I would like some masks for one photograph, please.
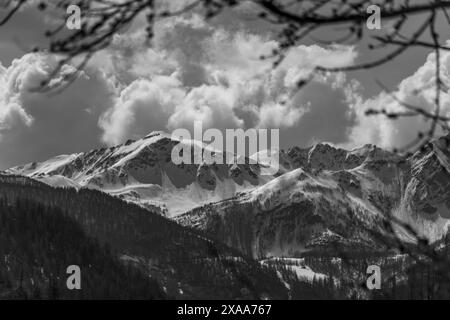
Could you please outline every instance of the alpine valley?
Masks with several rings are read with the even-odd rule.
[[[294,148],[279,151],[279,172],[273,176],[260,175],[262,164],[174,164],[171,160],[172,147],[180,143],[195,144],[203,149],[209,146],[193,141],[179,141],[162,132],[154,132],[139,140],[130,140],[121,145],[70,155],[61,155],[43,162],[17,166],[0,173],[0,261],[0,297],[73,298],[87,297],[104,298],[274,299],[335,298],[450,298],[450,282],[442,280],[442,269],[436,260],[447,265],[450,219],[450,136],[435,139],[411,155],[392,153],[371,144],[348,151],[322,142],[308,148]],[[87,289],[75,293],[65,289],[65,266],[78,264],[84,272]],[[368,265],[379,265],[382,271],[382,290],[368,290],[365,285]]]

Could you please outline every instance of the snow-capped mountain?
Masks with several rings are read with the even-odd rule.
[[[442,137],[430,143],[424,148],[414,154],[410,161],[409,181],[405,186],[404,191],[401,195],[401,200],[394,214],[403,220],[416,226],[417,229],[431,240],[436,240],[443,237],[447,232],[447,228],[450,215],[450,135],[446,137]]]
[[[172,148],[180,143],[199,144],[192,141],[181,142],[162,132],[154,132],[137,141],[130,141],[116,147],[93,150],[89,152],[57,157],[41,163],[33,163],[9,169],[8,173],[28,176],[51,185],[94,188],[161,212],[182,224],[203,230],[224,242],[254,257],[293,256],[317,248],[330,248],[330,244],[351,248],[381,249],[384,245],[374,238],[373,232],[384,232],[384,221],[388,218],[400,219],[413,227],[419,235],[435,241],[447,233],[450,216],[450,150],[447,136],[433,141],[410,157],[400,156],[372,145],[368,145],[349,151],[323,143],[306,148],[293,147],[287,151],[279,151],[279,172],[274,176],[260,176],[258,165],[196,164],[174,164],[171,160]],[[410,240],[411,235],[400,227],[394,226],[401,237]],[[207,146],[200,144],[202,151]]]
[[[447,233],[450,222],[450,206],[449,137],[444,137],[429,144],[411,157],[403,157],[370,145],[350,151],[346,151],[326,144],[319,144],[307,149],[293,148],[279,159],[287,159],[292,169],[262,186],[240,193],[231,199],[197,208],[176,218],[179,222],[202,230],[256,258],[296,256],[315,249],[336,251],[337,246],[344,250],[384,250],[389,247],[389,242],[393,235],[388,233],[385,224],[386,220],[391,223],[398,236],[405,240],[416,240],[419,236],[435,242]],[[413,237],[410,232],[405,231],[404,222],[418,234]],[[380,235],[385,235],[384,241],[380,241]]]
[[[129,140],[124,144],[109,148],[102,148],[83,153],[58,156],[40,163],[32,163],[12,168],[6,171],[8,173],[28,176],[54,186],[80,187],[99,189],[108,193],[139,204],[147,208],[158,209],[164,214],[171,216],[179,214],[202,204],[229,198],[234,196],[236,192],[248,189],[267,181],[258,175],[258,166],[245,164],[226,165],[216,164],[208,165],[199,161],[191,161],[198,164],[185,164],[175,165],[171,160],[171,153],[174,146],[180,143],[194,144],[194,141],[180,141],[163,132],[154,132],[136,141]],[[205,148],[204,144],[199,147]]]

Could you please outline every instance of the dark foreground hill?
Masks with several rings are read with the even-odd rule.
[[[205,237],[201,233],[179,225],[157,214],[98,191],[54,188],[27,178],[12,176],[0,176],[0,259],[2,263],[0,278],[0,297],[70,298],[74,297],[93,298],[178,298],[204,299],[269,298],[287,298],[287,290],[278,277],[274,269],[263,265],[218,242]],[[68,265],[79,264],[82,270],[83,287],[80,293],[67,292],[65,271]]]
[[[112,253],[108,246],[103,246],[94,238],[87,236],[78,223],[57,208],[45,206],[29,200],[19,201],[13,204],[8,204],[4,199],[0,199],[0,256],[3,260],[0,266],[0,298],[7,299],[100,299],[125,299],[129,298],[142,299],[159,299],[167,297],[155,279],[147,277],[137,269],[125,265]],[[67,276],[66,272],[69,265],[78,265],[82,271],[82,290],[68,290],[66,284]]]

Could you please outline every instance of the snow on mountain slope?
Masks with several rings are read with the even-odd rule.
[[[230,198],[240,192],[250,190],[271,180],[273,176],[258,175],[261,169],[258,165],[239,164],[227,165],[216,164],[208,165],[197,159],[193,159],[196,164],[176,165],[171,161],[171,152],[173,147],[180,143],[195,145],[203,150],[208,147],[199,142],[189,141],[181,142],[162,132],[154,132],[136,141],[130,140],[123,144],[114,147],[97,149],[84,153],[58,156],[40,163],[32,163],[8,169],[8,173],[23,175],[33,178],[54,186],[82,188],[82,187],[99,189],[128,201],[132,201],[154,210],[158,209],[169,216],[175,216],[207,203],[219,201]],[[307,149],[293,148],[287,152],[278,151],[278,165],[280,169],[276,176],[286,173],[296,168],[333,170],[354,167],[364,161],[370,151],[363,148],[349,153],[342,149],[338,149],[326,144],[320,144]],[[251,158],[258,156],[262,163],[269,163],[266,151],[261,151]]]
[[[59,156],[40,163],[33,163],[8,169],[6,173],[24,175],[55,186],[96,188],[152,209],[160,208],[161,212],[170,216],[176,215],[202,204],[229,198],[239,192],[253,187],[266,180],[259,178],[257,165],[241,164],[230,165],[224,164],[217,164],[207,165],[198,160],[192,164],[185,164],[175,165],[171,160],[172,147],[180,143],[195,144],[204,149],[205,146],[193,141],[185,141],[181,142],[162,132],[154,132],[139,140],[135,141],[129,140],[125,144],[109,148],[96,149],[86,153]]]
[[[406,222],[415,228],[419,234],[434,242],[447,233],[450,219],[450,158],[449,137],[444,137],[431,142],[422,150],[407,158],[371,145],[348,151],[323,143],[307,148],[294,147],[286,151],[278,150],[279,172],[273,176],[261,176],[259,165],[239,164],[187,164],[175,165],[171,160],[171,149],[179,143],[194,144],[203,150],[208,147],[199,142],[187,141],[181,142],[162,132],[154,132],[139,140],[130,140],[119,146],[70,155],[59,156],[41,163],[33,163],[9,169],[9,173],[24,175],[52,185],[80,188],[95,188],[152,209],[159,208],[161,212],[184,224],[205,230],[247,253],[256,257],[291,255],[336,243],[346,246],[380,247],[366,230],[380,227],[384,217],[392,215]],[[407,239],[407,235],[399,230],[399,234]]]
[[[332,243],[348,247],[373,248],[377,246],[365,230],[367,226],[378,225],[384,216],[370,201],[367,197],[359,197],[356,192],[348,192],[339,187],[339,183],[331,171],[318,175],[311,174],[302,169],[296,169],[276,178],[267,183],[252,190],[241,193],[232,199],[227,200],[214,204],[210,204],[193,210],[176,218],[179,223],[192,226],[203,230],[230,245],[256,258],[279,257],[287,256],[294,257],[313,249],[325,248]]]
[[[280,155],[280,159],[285,159],[287,155],[287,160],[283,161],[286,167],[288,162],[291,168],[301,168],[319,170],[332,170],[330,171],[346,170],[358,167],[366,160],[385,159],[392,157],[394,154],[372,145],[368,144],[350,151],[335,147],[326,143],[320,143],[311,147],[302,149],[303,148],[295,147],[289,149],[286,155]]]
[[[265,259],[260,261],[261,264],[267,266],[272,266],[277,264],[281,264],[288,270],[294,273],[298,280],[311,283],[314,281],[321,280],[323,281],[329,278],[327,275],[313,271],[310,267],[306,265],[304,259],[288,258],[271,258],[269,259]],[[281,272],[278,272],[278,276],[288,289],[290,289],[289,284],[285,281]]]
[[[436,241],[443,237],[448,231],[450,227],[450,168],[449,164],[450,158],[450,135],[436,140],[427,145],[423,150],[416,152],[411,159],[411,178],[406,185],[399,204],[394,213],[401,219],[414,226],[418,233],[432,241]]]
[[[293,169],[256,188],[237,194],[234,198],[198,208],[176,218],[182,224],[200,229],[256,258],[298,256],[303,252],[320,249],[341,248],[385,250],[383,243],[373,236],[373,231],[385,232],[384,221],[391,216],[395,217],[409,224],[419,235],[435,242],[447,233],[450,223],[450,175],[448,171],[449,149],[440,139],[429,144],[426,149],[409,158],[399,156],[370,145],[347,152],[329,145],[320,145],[307,149],[294,148],[288,151]],[[405,240],[413,240],[410,235],[398,229],[398,235]]]

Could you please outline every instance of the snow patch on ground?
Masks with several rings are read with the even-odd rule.
[[[295,273],[298,279],[302,281],[308,282],[312,282],[315,280],[324,280],[329,279],[327,275],[321,273],[315,272],[309,267],[305,265],[305,259],[289,258],[272,258],[270,259],[261,260],[260,263],[263,265],[270,265],[275,262],[278,263],[283,263],[287,269]],[[285,283],[281,276],[281,272],[278,272],[280,279]]]

